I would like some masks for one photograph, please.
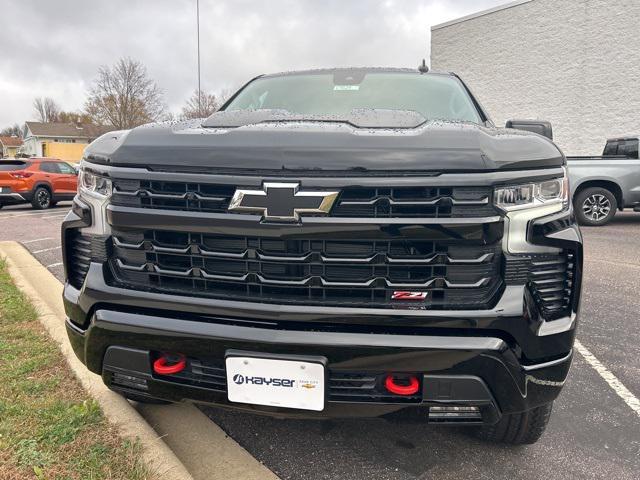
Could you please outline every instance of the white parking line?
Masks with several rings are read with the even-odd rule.
[[[27,216],[37,215],[41,215],[44,211],[33,211],[29,212],[22,212],[16,213],[12,212],[8,212],[0,214],[0,218],[9,218]]]
[[[617,377],[606,368],[588,349],[582,345],[580,341],[576,340],[575,345],[576,350],[581,354],[590,365],[609,385],[620,398],[640,417],[640,400],[636,397],[619,381]]]
[[[57,263],[51,264],[46,266],[47,269],[57,267],[63,265],[62,261]]]
[[[33,253],[31,254],[37,254],[49,251],[56,250],[61,248],[61,246],[55,246],[57,247],[53,247],[39,250],[31,252]]]
[[[6,219],[22,217],[29,216],[33,216],[38,215],[45,216],[48,214],[58,214],[64,210],[60,209],[61,210],[49,211],[51,212],[41,211],[31,212],[15,214],[0,214],[0,219]],[[65,215],[66,215],[66,211],[65,210]]]
[[[55,238],[51,237],[44,237],[42,238],[34,239],[21,242],[24,244],[28,244],[35,243],[47,240],[52,240]]]

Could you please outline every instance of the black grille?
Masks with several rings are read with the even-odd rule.
[[[225,365],[223,361],[203,361],[193,358],[189,358],[185,369],[177,374],[165,377],[178,382],[196,386],[219,392],[227,392],[226,373]]]
[[[368,188],[356,187],[344,188],[331,213],[334,217],[395,218],[444,218],[493,216],[497,214],[491,203],[491,189],[478,187],[459,187],[453,188],[425,187]],[[236,186],[198,183],[126,180],[114,179],[113,205],[158,209],[218,213],[227,213],[230,201],[235,191]]]
[[[402,187],[400,188],[351,188],[344,190],[330,215],[340,217],[361,217],[384,218],[410,217],[433,218],[442,218],[484,216],[496,215],[490,201],[490,190],[485,188],[464,188]]]
[[[420,402],[422,398],[420,389],[415,395],[405,396],[398,395],[388,392],[384,387],[385,374],[359,372],[329,371],[328,378],[329,401],[356,402],[401,403],[413,403]],[[189,358],[185,370],[173,375],[160,377],[166,380],[204,388],[222,393],[227,391],[226,370],[223,360],[218,360]]]
[[[571,299],[574,279],[575,258],[573,253],[565,252],[558,255],[532,256],[529,278],[532,294],[545,319],[552,320],[570,314]]]
[[[110,236],[92,235],[84,235],[80,230],[74,229],[67,229],[65,236],[65,247],[67,272],[67,276],[70,284],[77,288],[81,288],[89,269],[91,261],[102,263],[106,262],[110,254]]]
[[[113,231],[114,254],[111,259],[111,266],[117,281],[133,288],[180,294],[263,302],[353,306],[400,307],[420,307],[438,309],[490,308],[502,285],[500,238],[488,244],[482,239],[446,238],[439,240],[401,239],[395,240],[307,240],[169,232],[155,230]],[[428,293],[426,300],[406,302],[391,301],[392,292],[402,290],[423,291]]]
[[[81,288],[88,271],[92,256],[91,237],[83,235],[77,230],[70,230],[67,235],[66,244],[66,255],[67,275],[70,284],[77,288]]]
[[[235,186],[225,185],[157,181],[113,180],[114,191],[111,200],[114,205],[131,206],[146,208],[221,213],[226,212],[231,198],[235,191]]]
[[[517,257],[513,256],[507,257],[505,264],[505,283],[510,284],[527,284],[538,309],[546,320],[553,320],[570,314],[572,298],[574,291],[575,259],[574,252],[564,251],[558,254],[543,254]]]

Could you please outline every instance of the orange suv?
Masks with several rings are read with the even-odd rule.
[[[6,160],[0,160],[0,206],[24,203],[31,203],[34,209],[46,209],[52,207],[58,202],[64,200],[72,200],[76,193],[77,187],[77,171],[69,164],[61,160],[50,158],[27,158],[29,159]]]

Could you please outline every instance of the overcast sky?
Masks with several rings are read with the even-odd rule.
[[[80,110],[100,65],[110,65],[124,55],[145,63],[150,75],[164,92],[168,108],[176,114],[197,85],[196,26],[196,0],[3,0],[0,30],[0,128],[34,118],[32,103],[35,96],[51,96],[65,110]],[[234,90],[256,74],[295,69],[337,66],[383,66],[416,67],[422,57],[429,57],[430,26],[507,2],[500,0],[200,0],[202,89],[210,91]]]

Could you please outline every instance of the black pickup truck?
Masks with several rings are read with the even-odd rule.
[[[456,75],[401,69],[333,69],[259,76],[248,83],[208,120],[150,125],[105,135],[87,147],[81,166],[79,193],[62,227],[66,280],[64,292],[68,334],[77,356],[111,388],[137,401],[190,401],[279,417],[320,418],[384,416],[451,425],[472,425],[484,439],[516,444],[536,442],[544,430],[571,363],[581,286],[582,240],[572,212],[564,155],[547,137],[526,131],[496,128],[464,83]]]

